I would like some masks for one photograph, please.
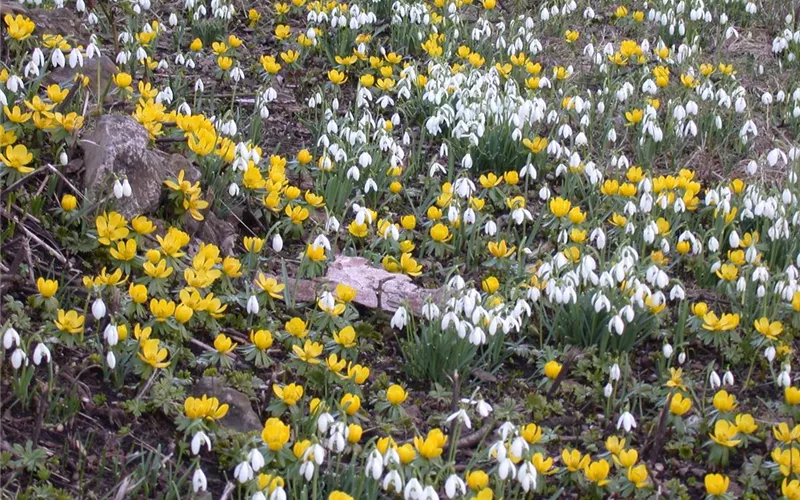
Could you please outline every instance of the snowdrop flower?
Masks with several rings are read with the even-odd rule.
[[[732,373],[729,370],[724,374],[723,379],[723,384],[733,386],[734,384],[734,377]]]
[[[715,390],[721,386],[721,381],[719,376],[713,369],[709,377],[709,382],[712,390]]]
[[[791,376],[786,370],[782,370],[777,379],[777,385],[780,387],[788,387],[792,385]]]
[[[450,500],[458,495],[466,495],[467,491],[467,487],[465,482],[456,474],[451,474],[448,478],[445,483],[445,493]]]
[[[385,491],[389,491],[390,487],[394,492],[399,493],[403,490],[403,485],[402,480],[400,474],[396,470],[392,470],[385,476],[382,483],[382,487]]]
[[[21,342],[20,337],[18,333],[13,327],[8,327],[4,333],[3,338],[3,345],[5,349],[9,350],[13,345],[20,346]]]
[[[500,461],[498,468],[498,477],[502,480],[506,480],[509,476],[513,479],[516,478],[517,471],[512,460],[508,458],[505,458]]]
[[[773,362],[776,356],[776,351],[775,347],[771,346],[770,346],[765,350],[764,354],[765,358],[771,363]]]
[[[517,479],[522,487],[522,488],[526,493],[536,488],[537,480],[537,471],[531,462],[525,460],[519,469]]]
[[[420,483],[416,478],[412,478],[406,485],[403,491],[404,499],[407,500],[421,498],[423,493],[424,489]],[[386,483],[386,481],[383,482]]]
[[[283,247],[283,240],[280,234],[276,233],[273,237],[272,242],[272,246],[273,250],[277,253],[280,253]]]
[[[629,432],[637,427],[636,421],[633,415],[629,411],[625,411],[619,418],[617,424],[617,429],[624,428],[625,432]]]
[[[191,450],[194,455],[198,455],[202,446],[205,444],[207,447],[208,451],[211,451],[211,442],[209,438],[203,431],[198,431],[193,437],[191,443]]]
[[[391,327],[401,330],[405,327],[408,318],[408,314],[405,308],[401,306],[395,312],[392,318],[390,323]]]
[[[113,370],[115,368],[116,364],[116,358],[113,352],[114,351],[109,351],[106,356],[106,361],[109,368]]]
[[[685,363],[686,359],[686,354],[685,352],[681,352],[678,357],[678,361],[681,365]]]
[[[197,467],[192,477],[192,483],[193,491],[196,493],[200,491],[207,491],[207,479],[202,469]]]
[[[371,452],[368,458],[365,471],[368,477],[372,477],[375,481],[379,480],[382,474],[384,466],[383,457],[377,449]]]
[[[447,424],[454,420],[458,420],[464,424],[467,429],[471,429],[471,421],[468,415],[464,409],[460,409],[450,415],[446,420]]]
[[[610,380],[612,381],[616,381],[620,380],[621,375],[621,371],[619,366],[616,362],[611,368],[610,373]]]
[[[117,327],[113,324],[109,323],[104,330],[103,335],[104,340],[106,340],[111,347],[117,344],[119,337]]]
[[[39,343],[35,349],[33,355],[33,360],[35,365],[39,366],[45,357],[48,364],[51,360],[51,355],[49,350],[44,343]]]
[[[122,184],[118,178],[114,183],[113,186],[113,193],[115,197],[115,198],[120,199],[122,198],[124,194],[123,192],[123,188]]]
[[[92,314],[95,320],[100,320],[105,316],[106,312],[106,307],[102,299],[103,298],[98,298],[93,302],[92,309]]]
[[[234,471],[234,475],[240,483],[244,483],[253,479],[254,473],[252,468],[249,462],[245,461],[237,465]]]
[[[255,315],[259,312],[260,308],[258,300],[255,295],[251,295],[247,302],[246,309],[247,313]]]
[[[476,409],[479,415],[484,418],[488,417],[493,410],[492,406],[484,400],[479,400],[476,404]]]
[[[330,413],[324,412],[318,417],[317,422],[317,428],[319,432],[325,434],[328,430],[330,425],[334,422],[334,418]]]
[[[610,398],[613,392],[613,387],[611,383],[609,382],[604,386],[603,393],[605,398]]]
[[[672,358],[671,357],[673,353],[673,349],[672,346],[668,343],[662,347],[662,353],[666,359]]]
[[[25,361],[27,357],[25,352],[21,348],[17,348],[11,355],[11,363],[14,369],[18,369],[22,366]]]
[[[250,462],[253,471],[257,471],[261,469],[265,464],[265,460],[263,456],[258,449],[255,448],[250,451],[248,455],[248,459]]]

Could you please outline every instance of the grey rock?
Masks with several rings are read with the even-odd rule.
[[[193,387],[191,392],[196,398],[204,395],[217,398],[221,404],[229,404],[229,409],[226,416],[219,420],[220,425],[234,431],[243,432],[259,431],[263,428],[263,424],[255,412],[247,395],[226,385],[224,381],[218,377],[202,377]]]
[[[116,177],[127,178],[131,186],[132,196],[117,200],[117,210],[127,218],[152,213],[158,209],[164,181],[171,177],[177,177],[180,170],[184,170],[186,179],[192,182],[199,180],[200,172],[183,156],[176,154],[171,155],[148,148],[150,140],[147,130],[131,117],[126,115],[105,115],[98,120],[94,130],[82,138],[78,143],[84,151],[85,174],[84,181],[90,200],[97,200],[111,192]]]

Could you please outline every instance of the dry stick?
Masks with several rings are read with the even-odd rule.
[[[157,369],[153,369],[153,371],[151,375],[147,381],[145,385],[136,396],[134,400],[140,400],[148,390],[149,390],[153,383],[156,375],[157,373]]]
[[[51,164],[47,164],[46,167],[61,178],[72,190],[74,192],[78,195],[86,201],[87,199],[83,193],[79,190],[57,169]]]
[[[23,224],[13,214],[3,211],[3,215],[12,220],[27,236],[46,250],[62,264],[67,264],[67,259],[59,252],[53,248],[32,232]]]
[[[455,413],[458,409],[460,396],[460,379],[458,370],[456,370],[451,378],[453,386],[451,406],[451,413]],[[448,448],[447,455],[449,458],[458,444],[456,441],[451,439],[449,447]],[[450,436],[452,437],[459,422],[460,418],[454,418],[450,427]]]
[[[40,166],[40,167],[29,173],[25,175],[13,183],[8,186],[0,192],[0,195],[4,195],[11,191],[15,188],[21,184],[25,182],[32,177],[45,170],[47,166]]]
[[[208,351],[213,352],[218,351],[213,347],[201,341],[194,338],[189,338],[190,342]],[[232,353],[228,353],[225,355],[235,361],[238,358]]]
[[[234,483],[228,482],[227,482],[225,486],[224,490],[220,498],[220,500],[227,500],[235,488],[235,487]]]
[[[114,500],[123,500],[128,492],[128,487],[130,482],[131,476],[129,475],[124,478],[121,483],[114,497]]]
[[[660,455],[663,445],[666,427],[668,413],[674,393],[670,393],[666,401],[660,417],[654,440],[650,452],[650,461],[653,462],[657,461]]]
[[[473,433],[458,440],[458,448],[461,449],[474,447],[494,430],[497,424],[496,420],[492,419],[490,421],[486,422],[482,428]]]
[[[554,381],[549,391],[547,392],[546,397],[549,400],[555,393],[562,382],[566,375],[569,371],[573,363],[578,357],[578,353],[577,349],[570,349],[565,356],[561,371]]]

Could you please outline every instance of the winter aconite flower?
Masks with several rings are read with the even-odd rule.
[[[140,359],[149,365],[154,368],[165,368],[171,363],[163,361],[168,357],[168,352],[166,348],[160,348],[160,341],[157,339],[147,339],[139,342],[141,351],[137,354]]]
[[[55,325],[60,331],[71,334],[83,334],[85,317],[72,310],[66,312],[62,309],[59,309],[57,315],[57,319],[54,321]]]
[[[430,460],[438,457],[444,452],[443,448],[447,441],[447,438],[439,428],[430,430],[425,438],[418,436],[414,437],[414,446],[418,453],[423,457]]]
[[[719,474],[707,474],[704,479],[706,491],[709,495],[720,496],[726,493],[730,484],[730,479],[726,476]]]
[[[408,393],[400,385],[394,384],[387,389],[386,394],[386,398],[389,403],[396,406],[405,402],[408,397]]]
[[[266,421],[261,434],[262,439],[267,446],[272,451],[277,451],[281,449],[289,442],[290,436],[290,427],[277,418],[271,418]]]

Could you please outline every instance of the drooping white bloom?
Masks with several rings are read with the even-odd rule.
[[[627,432],[629,432],[637,427],[636,421],[633,415],[629,411],[625,411],[619,418],[617,424],[617,429],[623,428]]]

